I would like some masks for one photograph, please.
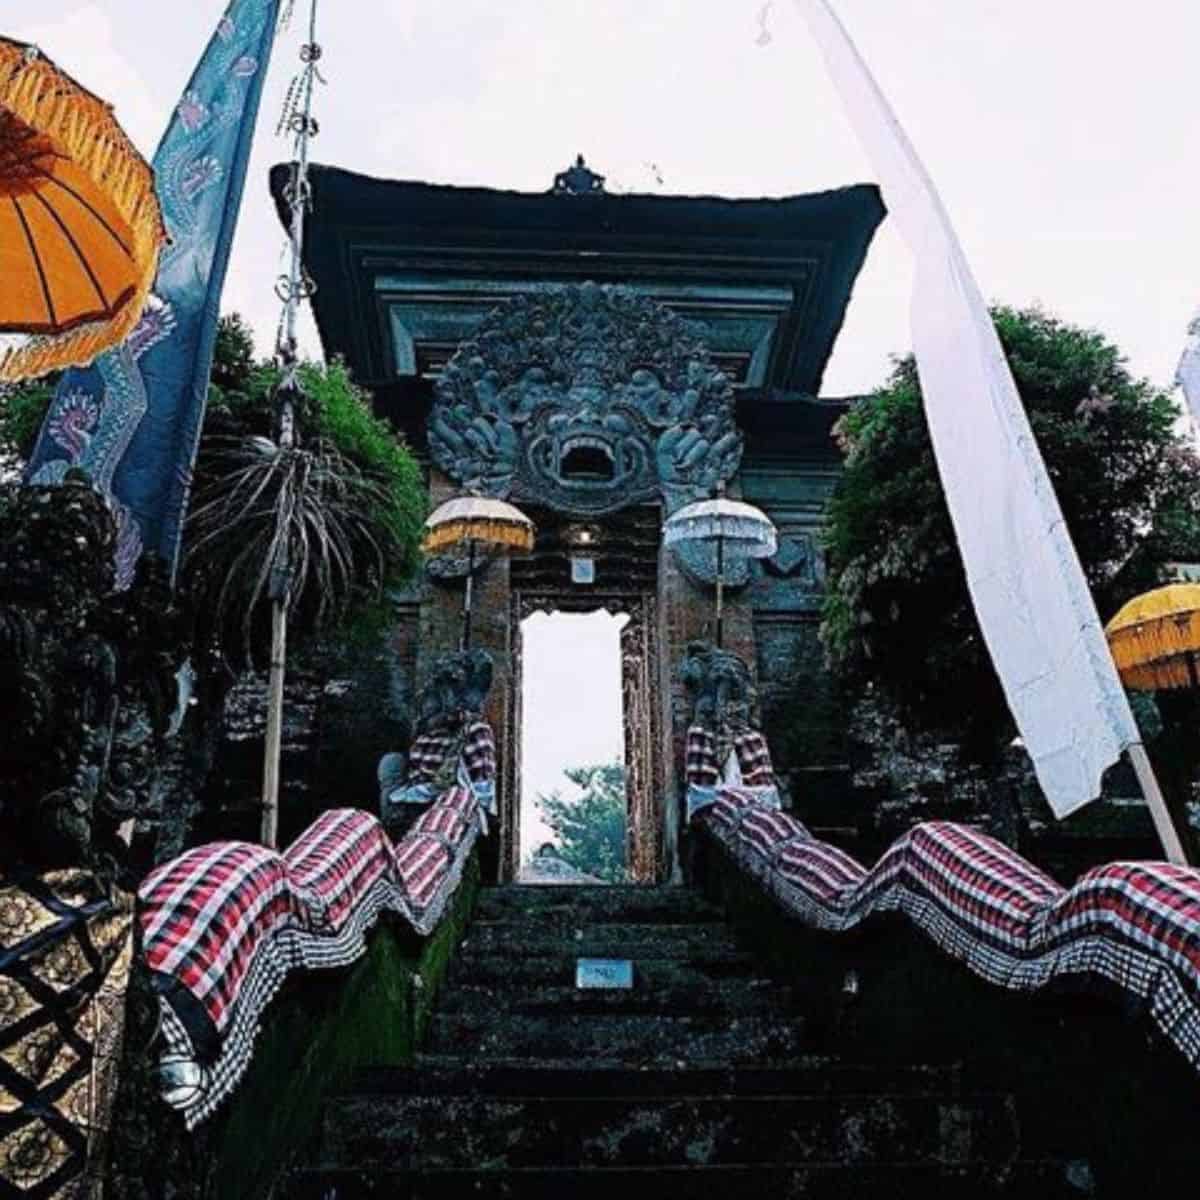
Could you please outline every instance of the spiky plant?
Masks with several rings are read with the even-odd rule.
[[[299,447],[287,422],[277,442],[261,436],[222,440],[208,448],[206,466],[214,481],[198,496],[192,515],[187,562],[195,571],[200,602],[207,606],[228,654],[233,629],[240,628],[240,646],[248,661],[253,661],[257,629],[271,612],[271,632],[267,739],[264,773],[262,841],[274,847],[278,828],[278,779],[287,630],[293,615],[314,629],[345,609],[352,596],[366,587],[381,588],[390,561],[404,552],[402,532],[391,519],[390,495],[384,483],[324,440]]]
[[[227,655],[236,648],[251,662],[259,643],[255,627],[263,616],[266,600],[283,598],[290,610],[316,629],[344,610],[351,597],[365,587],[379,589],[391,560],[402,550],[395,529],[386,519],[388,492],[382,482],[327,442],[287,447],[260,436],[242,439],[225,439],[209,449],[207,466],[214,479],[198,496],[191,515],[187,563],[199,580],[199,590],[218,628],[224,631],[223,648]]]

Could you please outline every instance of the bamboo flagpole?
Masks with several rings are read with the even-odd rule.
[[[296,334],[299,306],[306,293],[302,263],[304,216],[309,196],[308,173],[309,140],[316,128],[310,112],[320,50],[316,37],[317,0],[310,0],[308,41],[299,52],[304,65],[301,109],[292,116],[297,152],[290,197],[289,270],[281,289],[285,304],[278,356],[284,369],[278,390],[278,452],[286,454],[295,448],[297,440],[294,398],[299,390],[297,338]],[[261,841],[273,849],[277,844],[284,691],[286,676],[287,628],[292,589],[292,576],[289,545],[292,506],[287,487],[278,500],[274,558],[271,567],[270,596],[272,608],[272,630],[262,791]]]
[[[1173,823],[1164,797],[1144,746],[1139,742],[1128,746],[1127,752],[1146,800],[1156,831],[1163,846],[1168,861],[1180,865],[1188,865],[1188,860],[1179,834]]]

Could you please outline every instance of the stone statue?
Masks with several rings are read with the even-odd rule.
[[[21,864],[37,869],[83,865],[112,875],[124,865],[134,824],[152,819],[154,783],[164,741],[177,724],[177,678],[187,649],[165,574],[157,560],[145,558],[132,588],[114,592],[116,521],[105,499],[80,477],[57,487],[0,487],[0,723],[0,867]]]
[[[758,727],[757,696],[749,668],[740,657],[705,642],[692,642],[686,647],[679,674],[691,701],[692,713],[686,740],[687,820],[716,801],[720,787],[737,787],[752,794],[755,801],[773,808],[780,808],[779,791],[767,742]]]
[[[443,654],[434,661],[419,692],[415,737],[407,751],[386,753],[378,765],[381,817],[392,836],[402,833],[441,792],[459,782],[471,788],[485,813],[495,812],[495,742],[492,730],[481,714],[493,680],[493,659],[483,650],[473,649]]]
[[[754,728],[753,717],[757,707],[757,696],[748,666],[739,656],[703,641],[693,641],[685,649],[679,674],[692,700],[691,724],[714,729],[726,728],[732,732],[745,732]]]

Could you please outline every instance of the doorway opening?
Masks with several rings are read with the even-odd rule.
[[[521,620],[519,855],[519,882],[529,883],[617,884],[629,880],[625,695],[623,683],[623,631],[630,622],[629,614],[600,609],[585,611],[535,611]]]

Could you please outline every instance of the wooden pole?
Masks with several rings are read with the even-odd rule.
[[[1173,823],[1165,800],[1145,749],[1141,743],[1134,743],[1128,747],[1129,757],[1136,773],[1157,832],[1168,861],[1178,865],[1189,865],[1179,834]]]
[[[724,536],[718,532],[716,558],[717,575],[716,588],[716,649],[723,649],[723,610],[724,588]]]
[[[466,651],[470,646],[472,611],[472,597],[473,577],[475,566],[475,538],[468,538],[468,557],[464,597],[463,629],[460,644],[460,650]]]
[[[261,841],[269,848],[276,849],[278,834],[278,807],[286,653],[287,621],[287,598],[275,598],[272,607],[272,630],[266,736],[264,761],[261,830]]]

